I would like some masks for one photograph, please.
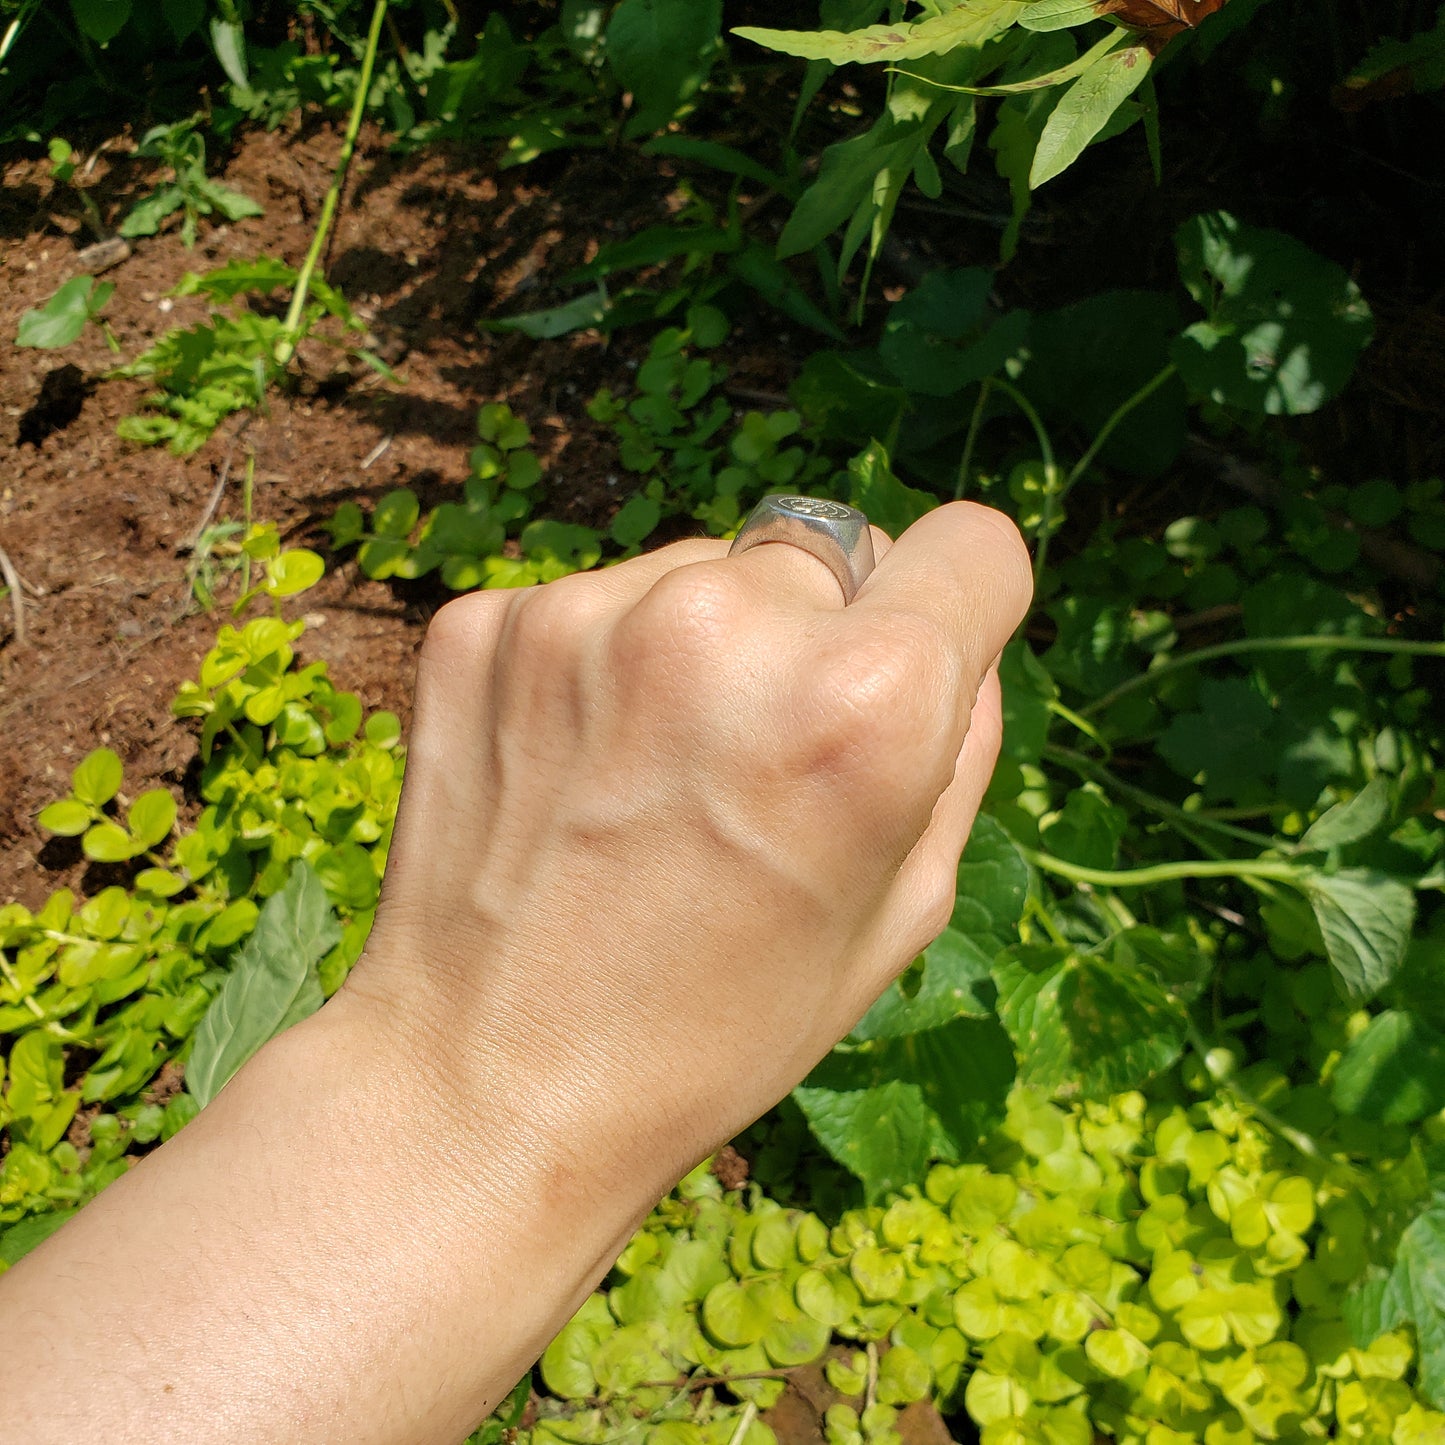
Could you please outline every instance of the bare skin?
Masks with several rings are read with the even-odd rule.
[[[192,1124],[0,1280],[0,1385],[6,1440],[18,1445],[106,1441],[390,1445],[461,1440],[526,1370],[604,1272],[649,1208],[687,1170],[786,1094],[948,921],[960,853],[996,757],[1001,726],[994,662],[1030,598],[1029,561],[1011,523],[984,508],[961,503],[937,509],[892,546],[850,607],[824,565],[794,547],[769,545],[726,559],[725,544],[699,540],[530,592],[475,594],[438,613],[423,648],[405,788],[379,916],[365,956],[328,1006],[263,1049]]]

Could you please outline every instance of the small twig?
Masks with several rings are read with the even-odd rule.
[[[871,1410],[876,1401],[876,1397],[878,1381],[879,1361],[877,1345],[875,1341],[869,1341],[867,1345],[867,1358],[868,1366],[865,1397],[864,1413]]]
[[[367,470],[387,452],[393,443],[393,434],[388,434],[369,452],[360,465],[361,470]]]
[[[13,621],[14,640],[17,646],[24,646],[26,641],[23,593],[23,583],[9,556],[4,547],[0,545],[0,573],[9,589]]]
[[[200,520],[190,534],[176,545],[177,553],[194,552],[199,545],[202,537],[214,518],[223,497],[236,451],[241,439],[254,419],[255,413],[247,413],[231,438],[218,476]]]
[[[754,1401],[748,1401],[745,1406],[739,1419],[738,1425],[730,1439],[729,1445],[741,1445],[748,1433],[758,1413],[758,1407]]]

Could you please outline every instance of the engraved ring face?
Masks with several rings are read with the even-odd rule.
[[[834,521],[847,521],[855,514],[854,509],[832,501],[798,496],[779,496],[775,499],[778,506],[789,511],[805,516]]]
[[[763,543],[783,543],[805,550],[828,566],[841,586],[845,605],[851,601],[875,565],[872,538],[866,516],[859,510],[830,500],[791,495],[769,495],[760,502],[740,528],[728,555],[736,555]]]

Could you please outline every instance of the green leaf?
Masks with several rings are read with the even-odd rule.
[[[1372,998],[1390,981],[1403,960],[1416,913],[1413,890],[1388,875],[1370,869],[1351,869],[1329,874],[1312,871],[1302,872],[1300,884],[1312,907],[1325,944],[1327,956],[1349,998],[1358,1003]]]
[[[205,0],[162,0],[161,9],[172,35],[177,42],[183,42],[199,29],[205,18],[206,10]]]
[[[61,1208],[25,1218],[0,1232],[0,1261],[11,1267],[67,1222],[78,1211],[73,1208]]]
[[[977,47],[1012,26],[1029,7],[1017,0],[964,0],[943,13],[912,23],[869,26],[850,33],[831,31],[788,31],[739,26],[731,33],[779,52],[812,60],[827,60],[836,65],[851,63],[890,63],[946,53],[964,47]]]
[[[793,1094],[819,1141],[836,1160],[861,1178],[870,1202],[917,1180],[930,1158],[966,1158],[987,1131],[1002,1119],[1005,1101],[1014,1077],[1013,1053],[1008,1038],[995,1020],[960,1018],[942,1027],[853,1050],[834,1050]]]
[[[315,964],[341,940],[341,931],[319,877],[307,862],[297,860],[284,887],[265,902],[250,937],[236,954],[228,976],[197,1028],[185,1079],[190,1092],[203,1107],[253,1054],[274,1036],[320,1007],[323,997]]]
[[[756,242],[751,242],[729,261],[729,270],[751,288],[769,304],[800,324],[835,341],[844,340],[842,331],[817,305],[799,283],[771,246]]]
[[[1173,356],[1191,392],[1254,413],[1293,415],[1313,412],[1343,389],[1374,330],[1370,309],[1344,270],[1281,232],[1245,225],[1224,211],[1197,216],[1181,226],[1176,238],[1180,275],[1185,287],[1207,313],[1207,319],[1188,328],[1174,345]]]
[[[621,86],[633,95],[634,113],[627,129],[632,136],[662,129],[700,88],[721,49],[718,37],[722,21],[722,0],[621,0],[609,21],[605,37],[608,63]]]
[[[85,834],[82,841],[83,851],[88,858],[98,862],[111,863],[126,861],[142,851],[144,846],[136,841],[126,830],[112,822],[104,821],[94,825]]]
[[[127,817],[127,825],[134,840],[141,850],[153,848],[167,837],[174,825],[177,813],[177,805],[171,794],[165,788],[155,788],[142,793],[132,805]]]
[[[111,801],[119,790],[123,779],[123,766],[117,754],[108,747],[100,747],[88,754],[72,772],[72,792],[77,799],[94,807],[100,807]]]
[[[614,517],[610,529],[611,538],[619,547],[628,548],[640,545],[656,527],[661,519],[661,506],[659,502],[643,493],[637,493],[628,500]]]
[[[387,493],[378,502],[372,515],[371,530],[375,536],[399,540],[407,539],[415,527],[420,515],[420,504],[414,492],[407,488],[398,488]]]
[[[994,974],[999,990],[998,1015],[1014,1042],[1023,1081],[1067,1098],[1105,1099],[1112,1094],[1139,1087],[1178,1059],[1187,1035],[1188,1019],[1184,1007],[1148,966],[1125,969],[1114,959],[1055,946],[1020,945],[995,962]]]
[[[1032,0],[1017,23],[1028,31],[1045,32],[1074,27],[1096,19],[1099,15],[1098,0]]]
[[[1376,775],[1355,796],[1330,808],[1307,830],[1300,841],[1302,847],[1324,851],[1356,842],[1368,837],[1384,824],[1390,814],[1390,788],[1384,776]]]
[[[1332,1092],[1335,1105],[1345,1113],[1386,1124],[1412,1123],[1445,1107],[1445,1035],[1412,1013],[1389,1009],[1373,1018],[1363,1031],[1349,1043],[1332,1079]]]
[[[69,345],[80,337],[87,321],[98,315],[108,302],[114,291],[114,284],[107,282],[97,283],[92,276],[78,276],[60,286],[41,308],[27,311],[21,316],[15,344],[28,347],[53,348]]]
[[[592,1294],[573,1317],[562,1329],[547,1348],[540,1361],[542,1380],[551,1393],[561,1399],[583,1400],[596,1392],[598,1383],[592,1368],[592,1360],[600,1344],[617,1331],[617,1325],[610,1312],[604,1295]]]
[[[91,810],[73,799],[61,799],[41,810],[37,819],[39,826],[60,836],[78,836],[84,833],[92,822]]]
[[[1147,47],[1142,43],[1109,52],[1091,66],[1063,94],[1043,128],[1029,173],[1029,186],[1035,190],[1071,166],[1148,74],[1152,57]]]
[[[896,539],[915,522],[939,505],[939,499],[932,494],[911,487],[899,480],[892,470],[888,454],[880,442],[874,441],[862,453],[849,460],[850,502],[867,515],[871,523]]]
[[[516,331],[534,339],[551,339],[577,331],[598,327],[608,315],[610,304],[605,294],[599,289],[583,294],[557,306],[508,317],[488,319],[481,323],[483,330],[499,332]]]
[[[998,318],[990,311],[989,296],[994,280],[993,272],[979,267],[959,271],[934,271],[891,309],[878,347],[882,360],[908,391],[927,396],[950,396],[970,384],[997,373],[1022,347],[1028,327],[1028,314],[1019,310]]]
[[[274,598],[293,596],[313,586],[322,579],[325,569],[324,561],[318,554],[308,549],[294,548],[283,552],[266,565],[266,581],[263,589]]]
[[[212,44],[219,62],[232,83],[244,91],[249,85],[244,28],[238,20],[212,18],[210,26]]]
[[[943,1025],[958,1017],[989,1018],[995,992],[989,968],[999,952],[1016,940],[1028,884],[1028,866],[999,823],[985,814],[977,818],[958,871],[958,889],[952,918],[942,934],[922,955],[922,977],[913,993],[905,991],[912,974],[890,985],[852,1032],[860,1040],[901,1038]]]
[[[700,1319],[708,1334],[719,1344],[728,1348],[739,1348],[761,1341],[773,1322],[771,1291],[764,1282],[753,1280],[742,1281],[724,1280],[710,1290],[703,1302]]]
[[[132,0],[71,0],[71,7],[78,27],[90,39],[103,47],[119,34],[129,20],[132,9]]]
[[[1404,1231],[1397,1246],[1394,1267],[1384,1282],[1369,1284],[1352,1295],[1346,1312],[1360,1345],[1366,1346],[1382,1333],[1404,1322],[1414,1325],[1418,1355],[1418,1389],[1435,1408],[1445,1408],[1445,1201],[1438,1194]]]
[[[1112,803],[1096,788],[1091,785],[1069,791],[1061,810],[1044,816],[1040,821],[1040,839],[1049,852],[1062,859],[1087,867],[1108,870],[1116,868],[1119,845],[1127,829],[1129,820],[1126,812]]]

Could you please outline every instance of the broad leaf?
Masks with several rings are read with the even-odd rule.
[[[979,1019],[990,1017],[995,992],[989,968],[996,955],[1016,939],[1028,882],[1027,864],[997,821],[982,814],[976,821],[958,871],[958,891],[950,924],[922,956],[920,977],[912,970],[890,985],[852,1032],[857,1040],[894,1039],[936,1028],[960,1017]]]
[[[873,524],[895,538],[939,504],[934,494],[915,489],[902,482],[892,471],[887,452],[880,443],[874,441],[848,463],[851,504],[864,512]]]
[[[1367,869],[1349,869],[1330,874],[1312,871],[1301,874],[1301,885],[1312,907],[1324,941],[1327,956],[1348,996],[1357,1003],[1371,999],[1389,982],[1403,961],[1415,915],[1415,898],[1410,888],[1388,875]]]
[[[1301,840],[1302,847],[1323,851],[1360,841],[1376,831],[1388,818],[1390,810],[1390,793],[1388,783],[1383,776],[1377,775],[1355,796],[1330,808],[1306,831]]]
[[[1383,1280],[1377,1277],[1354,1291],[1346,1302],[1345,1315],[1358,1344],[1365,1347],[1382,1333],[1406,1322],[1414,1325],[1418,1355],[1418,1388],[1436,1408],[1445,1408],[1445,1199],[1438,1195],[1409,1225],[1400,1238],[1392,1271]]]
[[[948,396],[999,371],[1022,348],[1028,324],[1027,312],[1017,311],[997,317],[988,306],[994,273],[981,267],[961,270],[934,272],[890,310],[878,349],[884,362],[908,391],[929,396]]]
[[[1313,412],[1343,389],[1374,330],[1370,309],[1344,270],[1283,233],[1245,225],[1224,211],[1194,217],[1180,228],[1176,240],[1181,280],[1209,316],[1191,327],[1176,341],[1173,356],[1187,384],[1197,395],[1256,413],[1293,415]]]
[[[1445,1035],[1411,1013],[1389,1009],[1373,1018],[1364,1030],[1349,1043],[1334,1075],[1332,1086],[1334,1102],[1343,1112],[1381,1123],[1412,1123],[1445,1107]]]
[[[965,0],[944,13],[911,23],[869,26],[850,33],[831,31],[785,31],[751,27],[737,27],[732,33],[774,50],[812,60],[826,60],[838,65],[849,63],[892,63],[946,53],[964,46],[977,47],[1012,26],[1027,8],[1020,0]]]
[[[1036,189],[1063,172],[1081,155],[1147,75],[1152,58],[1146,45],[1140,44],[1109,52],[1097,61],[1069,87],[1057,103],[1040,136],[1029,173],[1029,186]]]
[[[16,345],[43,348],[56,348],[71,344],[80,337],[87,321],[97,315],[107,304],[115,289],[112,282],[97,283],[92,276],[78,276],[65,283],[38,309],[26,311],[21,317],[16,338]]]
[[[284,887],[265,902],[252,933],[234,957],[230,974],[199,1024],[186,1073],[187,1089],[204,1107],[241,1066],[270,1039],[319,1008],[324,998],[315,965],[342,937],[321,879],[306,861],[298,859]]]
[[[987,1130],[1000,1122],[1015,1070],[1008,1038],[993,1019],[963,1019],[893,1042],[830,1054],[793,1094],[817,1138],[835,1159],[861,1178],[870,1201],[917,1180],[930,1158],[966,1158]]]
[[[116,37],[125,26],[132,12],[132,0],[71,0],[71,6],[77,26],[87,37],[103,47]]]
[[[693,96],[702,85],[721,47],[718,38],[722,20],[722,0],[621,0],[605,31],[608,62],[622,87],[633,95],[634,115],[628,130],[635,135],[658,130],[671,121],[681,105]]]
[[[1182,1050],[1188,1027],[1187,1014],[1179,998],[1137,957],[1132,968],[1097,954],[1077,954],[1064,947],[1019,946],[998,959],[993,970],[999,990],[998,1015],[1014,1041],[1023,1080],[1063,1097],[1097,1099],[1140,1086],[1174,1062]]]

